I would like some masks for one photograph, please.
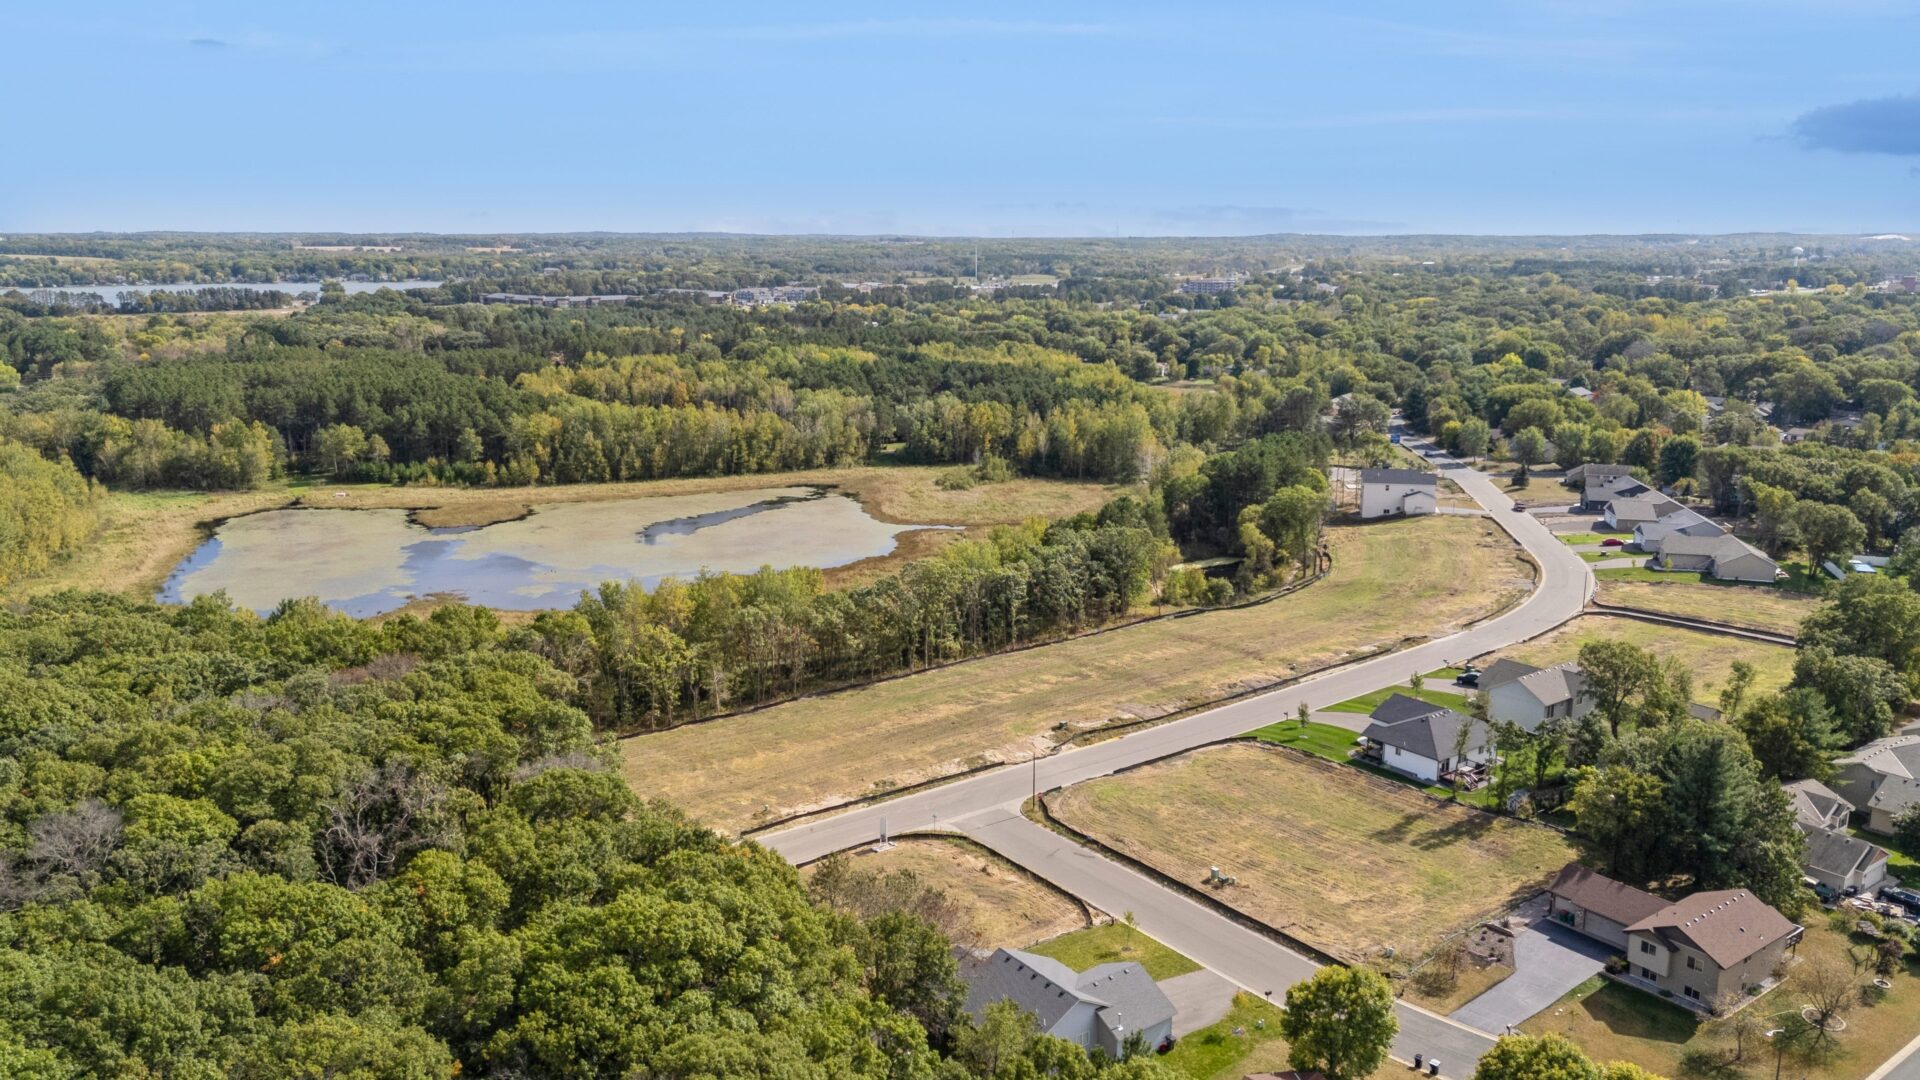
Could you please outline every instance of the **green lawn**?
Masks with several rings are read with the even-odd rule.
[[[1610,548],[1600,551],[1589,551],[1576,553],[1584,561],[1591,563],[1607,560],[1622,558],[1645,558],[1644,554],[1626,551],[1622,548]]]
[[[1356,733],[1345,728],[1318,722],[1310,722],[1303,726],[1291,719],[1266,726],[1249,733],[1251,737],[1265,742],[1288,746],[1336,762],[1345,763],[1356,746]]]
[[[1616,534],[1603,534],[1587,532],[1583,533],[1561,534],[1557,538],[1570,546],[1574,545],[1593,544],[1602,542],[1607,536]]]
[[[1057,960],[1080,973],[1105,962],[1140,962],[1149,976],[1158,981],[1198,970],[1201,966],[1121,921],[1107,925],[1071,932],[1033,946],[1027,951]]]
[[[1357,748],[1356,733],[1345,728],[1312,721],[1303,728],[1295,721],[1288,719],[1249,732],[1248,736],[1263,742],[1292,747],[1306,753],[1355,768],[1394,782],[1417,788],[1440,798],[1457,797],[1464,804],[1493,810],[1491,788],[1482,788],[1473,792],[1456,793],[1444,785],[1429,785],[1394,771],[1352,758],[1352,751]],[[1438,703],[1458,705],[1462,699],[1455,695],[1453,700]]]
[[[1905,881],[1920,880],[1920,852],[1905,851],[1894,838],[1857,829],[1848,830],[1856,837],[1883,848],[1889,852],[1888,873]]]
[[[1348,713],[1369,714],[1390,697],[1397,694],[1418,698],[1429,703],[1445,707],[1457,708],[1466,701],[1462,694],[1426,689],[1416,691],[1408,686],[1390,686],[1326,707],[1326,711]]]

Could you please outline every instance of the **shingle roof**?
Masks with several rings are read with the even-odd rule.
[[[1550,892],[1586,910],[1623,925],[1630,925],[1663,910],[1667,902],[1659,897],[1632,886],[1601,875],[1578,863],[1569,863],[1548,887]]]
[[[1657,520],[1672,514],[1682,512],[1686,508],[1666,496],[1655,493],[1644,496],[1615,498],[1609,503],[1616,519],[1643,520]]]
[[[1723,890],[1695,893],[1627,927],[1628,931],[1648,933],[1665,940],[1669,945],[1686,944],[1705,954],[1722,969],[1736,966],[1769,945],[1781,941],[1800,928],[1746,890]]]
[[[1451,757],[1462,727],[1471,726],[1468,751],[1482,751],[1488,747],[1489,734],[1483,724],[1452,710],[1444,708],[1391,723],[1374,722],[1363,733],[1365,738],[1438,762]]]
[[[1584,685],[1584,676],[1577,664],[1570,662],[1565,662],[1524,675],[1515,680],[1542,704],[1548,706],[1571,701],[1578,697]]]
[[[1372,720],[1390,724],[1443,710],[1445,707],[1403,694],[1394,693],[1378,705],[1369,715]]]
[[[1863,809],[1881,810],[1892,816],[1897,816],[1909,809],[1920,805],[1920,781],[1896,776],[1887,776],[1873,792]]]
[[[1765,556],[1744,542],[1729,534],[1694,536],[1683,533],[1676,533],[1663,538],[1660,542],[1662,555],[1707,556],[1717,559],[1733,558],[1748,554]]]
[[[1039,1020],[1041,1032],[1050,1032],[1078,1003],[1096,1005],[1098,1020],[1123,1041],[1128,1031],[1148,1028],[1174,1016],[1173,1006],[1142,966],[1132,962],[1103,964],[1079,974],[1059,961],[1023,951],[1002,948],[985,957],[970,955],[962,959],[959,971],[968,988],[966,1010],[978,1017],[990,1003],[1010,999]]]
[[[1897,735],[1869,742],[1851,753],[1835,759],[1835,765],[1862,764],[1875,771],[1886,775],[1911,779],[1920,778],[1920,735]]]
[[[1501,658],[1488,665],[1480,674],[1478,689],[1485,691],[1541,670],[1536,667],[1511,659]]]
[[[1370,469],[1361,469],[1361,479],[1363,484],[1403,484],[1437,486],[1438,475],[1424,471],[1408,469]]]
[[[1806,838],[1806,848],[1801,861],[1803,866],[1843,878],[1850,876],[1888,858],[1887,850],[1837,830],[1803,826],[1802,831]]]
[[[1826,828],[1834,819],[1842,820],[1855,809],[1852,804],[1830,788],[1816,780],[1803,780],[1782,785],[1793,803],[1798,820],[1804,825],[1816,828]]]

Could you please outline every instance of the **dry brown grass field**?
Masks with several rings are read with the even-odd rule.
[[[1015,761],[1053,746],[1057,722],[1080,731],[1123,720],[1162,716],[1281,681],[1415,637],[1437,637],[1509,605],[1531,588],[1532,570],[1508,538],[1484,518],[1434,516],[1331,530],[1335,567],[1326,579],[1269,603],[1136,625],[763,709],[757,712],[630,739],[624,743],[626,776],[640,794],[667,798],[714,827],[732,830],[995,761]]]
[[[1582,642],[1599,639],[1624,640],[1664,658],[1678,658],[1693,673],[1695,701],[1713,705],[1735,661],[1744,660],[1757,668],[1756,690],[1769,691],[1782,689],[1791,679],[1795,654],[1791,648],[1724,635],[1601,615],[1587,615],[1578,618],[1541,637],[1495,654],[1541,666],[1574,659]]]
[[[1786,634],[1797,634],[1801,621],[1820,605],[1819,597],[1780,589],[1702,584],[1604,580],[1598,582],[1596,599],[1605,604]]]
[[[1495,816],[1427,796],[1414,788],[1280,748],[1235,743],[1192,752],[1119,775],[1076,785],[1047,797],[1048,806],[1059,820],[1181,881],[1203,889],[1211,865],[1240,880],[1215,893],[1222,901],[1344,961],[1377,963],[1391,947],[1396,969],[1430,953],[1447,937],[1536,891],[1577,853],[1565,836],[1545,827]]]
[[[961,840],[927,836],[901,838],[887,851],[860,850],[848,855],[858,871],[911,872],[923,886],[941,891],[964,909],[967,926],[956,938],[976,948],[1022,947],[1086,927],[1085,911],[1071,899],[984,849]]]

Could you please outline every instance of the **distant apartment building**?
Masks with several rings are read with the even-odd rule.
[[[1190,295],[1213,295],[1230,293],[1246,279],[1238,273],[1222,277],[1211,277],[1183,280],[1180,284],[1180,292]]]

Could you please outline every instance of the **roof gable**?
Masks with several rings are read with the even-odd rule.
[[[1550,892],[1584,909],[1625,926],[1650,916],[1666,907],[1666,901],[1648,892],[1601,875],[1578,863],[1569,863],[1548,887]]]
[[[1386,469],[1370,468],[1361,470],[1361,479],[1363,484],[1405,484],[1419,486],[1437,487],[1438,478],[1437,474],[1411,469]]]
[[[1785,940],[1799,927],[1745,890],[1724,890],[1693,894],[1626,928],[1631,932],[1650,933],[1672,944],[1677,942],[1697,949],[1722,969],[1736,966],[1767,946]]]

